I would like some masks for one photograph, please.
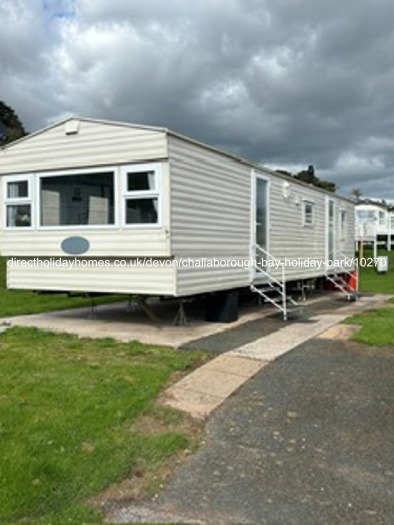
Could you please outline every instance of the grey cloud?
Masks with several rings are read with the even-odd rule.
[[[394,104],[392,88],[394,82],[393,33],[394,4],[387,0],[358,0],[319,2],[311,0],[204,0],[195,3],[190,0],[115,0],[45,1],[47,9],[43,9],[44,3],[21,0],[3,0],[0,11],[4,27],[0,40],[1,97],[16,109],[28,129],[33,130],[66,114],[74,114],[152,124],[163,125],[264,164],[280,167],[314,164],[319,174],[337,182],[346,194],[357,186],[387,198],[394,198],[394,156],[393,152]]]

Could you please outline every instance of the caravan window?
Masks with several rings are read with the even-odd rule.
[[[363,222],[368,222],[376,220],[376,214],[374,210],[356,210],[357,219]]]
[[[123,197],[124,201],[124,225],[145,225],[159,224],[160,212],[160,168],[158,164],[144,164],[138,165],[127,166],[123,168],[123,183],[124,193]]]
[[[6,178],[5,201],[6,219],[5,223],[7,228],[30,228],[32,225],[31,178],[30,176],[18,176]]]
[[[40,180],[40,226],[83,226],[88,225],[93,226],[114,225],[114,171],[104,171],[102,172],[88,172],[47,176],[42,176]]]
[[[303,225],[306,226],[312,226],[314,223],[314,203],[310,201],[304,201],[303,206]]]

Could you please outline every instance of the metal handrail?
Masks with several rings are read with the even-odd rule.
[[[299,304],[295,301],[294,301],[292,297],[287,297],[286,287],[285,280],[285,266],[281,260],[275,257],[269,252],[256,243],[252,243],[252,248],[260,252],[266,256],[270,260],[277,262],[279,262],[279,266],[281,267],[281,273],[282,281],[281,281],[275,277],[266,270],[258,266],[255,267],[257,271],[267,276],[269,280],[268,285],[277,290],[281,297],[282,301],[282,305],[274,301],[260,290],[253,285],[251,285],[251,289],[261,294],[267,300],[277,307],[283,312],[284,320],[287,320],[287,299],[289,299],[292,304],[297,305]],[[277,285],[278,288],[273,287],[273,283]]]
[[[282,287],[282,283],[284,283],[284,266],[280,259],[275,258],[273,255],[259,245],[254,243],[252,246],[254,248],[266,255],[273,261],[278,261],[282,267],[282,276],[283,278],[282,282],[280,281],[267,271],[257,266],[256,265],[256,269],[260,272],[263,273],[268,277],[274,282],[280,286]]]
[[[358,270],[355,275],[356,286],[355,291],[358,292],[359,288],[359,281]],[[342,252],[339,252],[339,255],[346,261],[344,262],[351,261],[352,259]],[[342,267],[343,272],[350,276],[353,273],[354,269],[353,271],[344,269]]]

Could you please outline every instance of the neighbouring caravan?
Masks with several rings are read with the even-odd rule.
[[[7,281],[9,288],[57,291],[73,291],[179,297],[251,287],[265,295],[263,286],[278,286],[285,292],[285,283],[313,279],[324,276],[335,281],[343,271],[341,262],[346,261],[346,271],[353,271],[354,239],[354,206],[350,201],[198,142],[166,129],[81,118],[71,118],[51,126],[0,149],[1,203],[0,252],[8,258]]]
[[[378,245],[383,246],[390,251],[394,240],[394,212],[386,204],[367,199],[360,199],[356,204],[355,208],[356,218],[356,231],[355,235],[357,241],[369,243],[373,243],[376,251]]]

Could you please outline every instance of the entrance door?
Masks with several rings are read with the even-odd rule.
[[[259,247],[268,252],[268,180],[256,174],[255,185],[255,244]],[[266,261],[267,257],[266,253],[256,248],[255,254],[257,265],[261,267],[263,261]]]
[[[327,227],[328,225],[327,232],[327,257],[328,261],[334,261],[336,254],[335,245],[336,237],[335,233],[336,227],[336,206],[334,200],[328,199],[328,218]]]

